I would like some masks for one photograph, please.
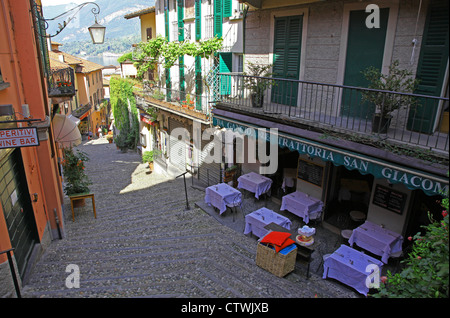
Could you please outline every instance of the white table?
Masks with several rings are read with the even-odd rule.
[[[287,218],[269,209],[263,207],[245,216],[246,225],[245,226],[244,234],[252,233],[256,236],[260,238],[266,235],[270,231],[264,228],[264,227],[271,223],[275,223],[289,230],[291,225],[291,221]]]
[[[242,194],[239,190],[235,189],[227,184],[223,183],[219,183],[221,184],[214,185],[206,188],[205,193],[205,203],[206,203],[219,209],[220,214],[226,211],[227,207],[232,207],[241,205],[242,199]]]
[[[362,294],[367,295],[369,291],[369,287],[366,281],[373,270],[374,265],[378,266],[379,274],[381,271],[383,264],[382,262],[374,258],[345,245],[342,245],[324,261],[324,266],[323,279],[330,278],[336,279],[345,284],[352,287]]]
[[[323,206],[323,202],[320,200],[310,196],[304,193],[299,191],[294,192],[289,194],[282,197],[282,202],[281,206],[280,211],[287,210],[292,213],[300,217],[302,217],[305,223],[309,223],[310,217],[317,213],[321,213]]]
[[[251,172],[241,176],[237,179],[238,181],[238,188],[247,190],[251,192],[255,193],[255,196],[258,200],[260,195],[269,192],[273,181],[269,178],[261,175],[254,172]]]
[[[353,232],[349,240],[350,245],[356,244],[360,247],[376,255],[381,256],[381,260],[385,263],[387,263],[390,256],[391,255],[402,251],[403,238],[400,234],[384,228],[379,225],[366,220],[365,223],[353,230]]]

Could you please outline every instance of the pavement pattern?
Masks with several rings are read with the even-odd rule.
[[[90,159],[86,164],[86,171],[93,184],[90,189],[95,195],[97,218],[93,216],[90,200],[86,200],[86,207],[75,209],[75,222],[72,221],[69,198],[65,197],[64,206],[65,238],[53,241],[36,264],[22,291],[22,297],[43,298],[51,297],[68,298],[129,298],[133,297],[172,298],[347,298],[361,297],[355,291],[335,281],[321,278],[320,261],[311,265],[311,277],[306,280],[304,267],[297,268],[282,279],[255,265],[257,241],[255,237],[245,235],[220,221],[220,216],[212,216],[194,204],[204,200],[204,191],[192,187],[189,178],[187,182],[190,210],[185,211],[186,205],[183,178],[174,179],[163,174],[150,173],[147,165],[141,163],[140,155],[135,152],[122,153],[112,144],[107,143],[105,138],[84,142],[77,148],[87,153]],[[79,288],[68,288],[65,281],[72,272],[65,269],[71,264],[78,266],[80,275]],[[242,224],[243,217],[238,210],[237,219],[234,225]]]

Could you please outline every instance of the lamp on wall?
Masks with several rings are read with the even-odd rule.
[[[94,24],[88,28],[92,40],[94,44],[100,44],[104,43],[104,38],[106,29],[107,28],[97,23],[97,17],[100,12],[100,7],[94,2],[85,2],[53,18],[45,19],[42,14],[42,7],[34,3],[35,8],[37,12],[36,17],[40,25],[37,29],[41,37],[51,38],[59,34],[74,18],[77,13],[84,7],[89,4],[97,6],[90,11],[94,14],[95,20]],[[47,30],[49,26],[49,21],[54,21],[65,16],[70,16],[61,23],[58,24],[58,29],[54,35],[50,35],[45,32],[44,31],[45,35],[41,33],[41,27],[43,24],[43,29]]]

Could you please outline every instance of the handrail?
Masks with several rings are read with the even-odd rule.
[[[0,255],[6,253],[7,255],[8,261],[10,268],[17,297],[17,298],[21,298],[20,288],[19,285],[16,274],[12,258],[11,253],[13,250],[14,252],[14,248],[12,248],[4,251],[0,251]]]

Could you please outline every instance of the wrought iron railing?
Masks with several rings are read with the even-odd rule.
[[[435,151],[441,151],[448,157],[449,146],[448,119],[444,119],[444,113],[448,110],[449,98],[411,94],[339,85],[275,78],[246,76],[233,73],[219,74],[220,80],[220,91],[216,99],[218,105],[253,113],[290,120],[310,126],[329,130],[362,135],[372,138],[395,141],[404,144],[421,147]],[[386,122],[379,120],[379,113],[388,113]],[[378,101],[378,105],[373,104],[374,99]]]
[[[17,297],[17,298],[21,298],[20,286],[19,283],[14,265],[13,259],[12,256],[12,252],[14,251],[14,248],[9,249],[4,251],[0,251],[0,255],[5,254],[7,255],[7,257],[10,269],[11,275],[16,293]]]
[[[179,107],[181,109],[187,109],[192,110],[205,115],[209,115],[210,114],[212,98],[208,95],[203,94],[201,95],[197,95],[193,93],[189,93],[175,89],[163,87],[158,85],[153,85],[145,84],[143,91],[144,96],[148,97],[153,100],[157,103],[157,101],[166,102],[175,107]],[[159,105],[163,106],[166,104],[162,103]]]
[[[74,72],[72,68],[69,67],[64,69],[52,70],[48,78],[48,89],[49,97],[64,96],[71,96],[75,95]]]

